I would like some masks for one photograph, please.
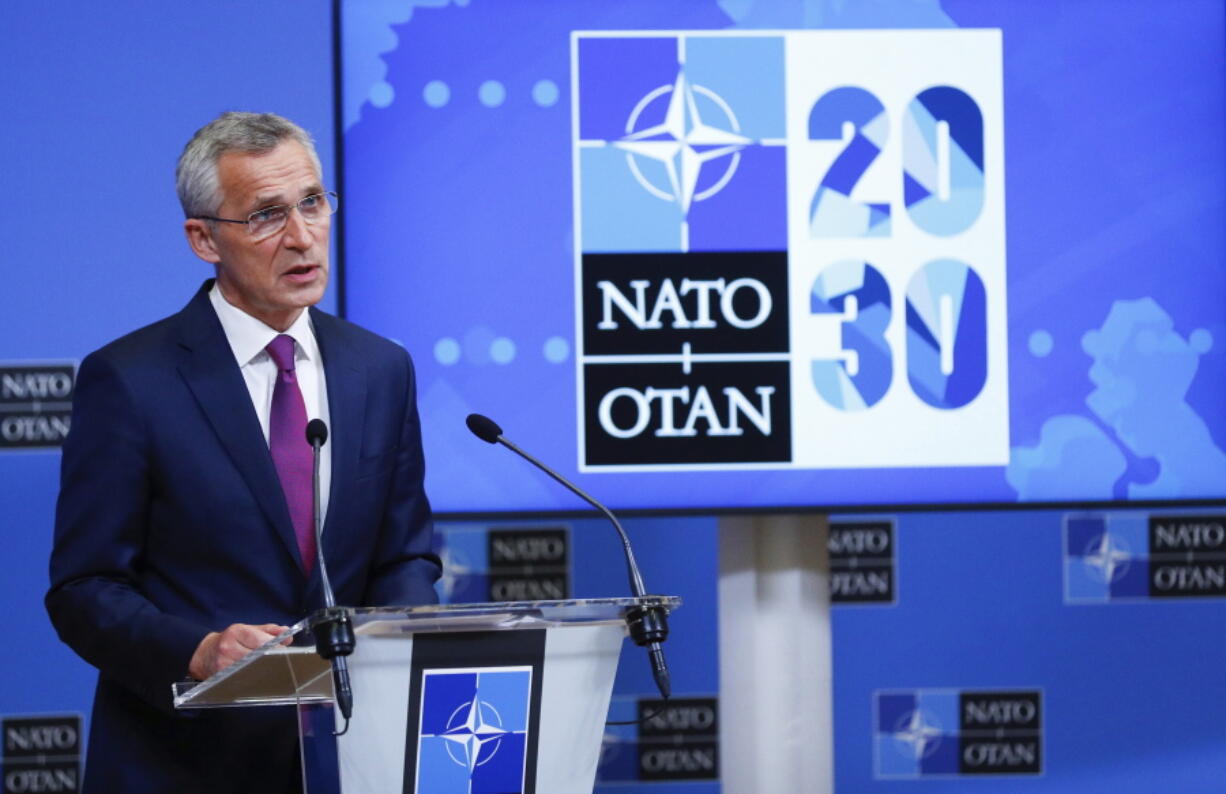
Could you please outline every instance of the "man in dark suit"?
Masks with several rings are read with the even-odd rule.
[[[323,605],[314,541],[306,419],[323,418],[331,431],[323,450],[323,550],[338,603],[352,606],[432,603],[440,564],[431,552],[432,524],[423,486],[423,462],[412,365],[403,348],[311,307],[322,298],[328,279],[330,221],[337,199],[322,186],[319,162],[308,134],[278,116],[229,113],[200,129],[184,150],[176,175],[188,241],[196,254],[214,265],[216,274],[179,313],[118,340],[85,358],[79,369],[70,435],[65,442],[47,608],[62,639],[99,670],[84,787],[91,792],[295,791],[299,785],[295,709],[283,707],[175,713],[171,706],[171,684],[188,676],[204,680]]]

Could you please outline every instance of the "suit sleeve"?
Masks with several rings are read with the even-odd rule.
[[[147,429],[136,398],[115,363],[96,353],[84,359],[78,373],[71,429],[63,447],[60,490],[50,568],[51,587],[44,601],[60,638],[107,677],[120,682],[156,707],[170,709],[170,684],[185,677],[192,653],[210,629],[158,610],[138,588],[153,482]]]
[[[364,604],[376,606],[414,605],[436,603],[438,598],[433,586],[442,571],[440,561],[432,551],[433,527],[430,507],[424,489],[424,463],[413,365],[405,352],[406,386],[404,392],[405,404],[396,461],[386,505],[380,527],[374,565],[364,598]]]

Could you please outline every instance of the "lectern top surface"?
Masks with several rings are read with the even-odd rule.
[[[563,628],[577,626],[625,624],[628,614],[639,608],[658,606],[670,612],[682,604],[677,596],[647,596],[643,598],[614,598],[366,608],[343,608],[352,615],[355,633],[360,637],[400,637],[420,633],[433,633]],[[175,706],[181,708],[267,704],[281,702],[316,702],[329,699],[330,691],[329,665],[316,657],[313,648],[300,643],[313,641],[308,634],[316,618],[312,616],[298,622],[283,634],[204,682],[183,682],[175,685]],[[285,647],[284,640],[295,640],[294,646]]]

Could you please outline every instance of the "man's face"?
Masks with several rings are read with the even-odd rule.
[[[190,244],[200,257],[216,265],[218,284],[227,301],[277,330],[284,330],[295,321],[303,309],[321,300],[328,280],[330,217],[308,225],[296,209],[290,211],[285,227],[269,237],[254,242],[247,225],[190,220],[184,224]],[[293,205],[306,196],[322,192],[321,179],[306,149],[298,141],[288,140],[266,153],[227,152],[218,159],[218,178],[223,201],[215,215],[222,218],[246,219],[252,212],[275,205]]]

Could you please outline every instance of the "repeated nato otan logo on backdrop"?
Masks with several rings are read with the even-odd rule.
[[[1065,603],[1074,604],[1108,603],[1140,600],[1226,596],[1226,515],[1177,515],[1110,514],[1106,515],[1068,515],[1064,521]]]
[[[0,451],[59,448],[68,434],[71,418],[71,405],[75,382],[75,362],[12,362],[0,365]]]
[[[439,526],[436,535],[439,553],[444,563],[444,573],[439,585],[443,603],[460,603],[551,600],[565,599],[571,597],[570,530],[566,525],[495,528],[454,526],[444,524]]]
[[[1042,694],[1040,690],[992,691],[919,689],[915,690],[877,692],[874,696],[874,774],[879,779],[926,778],[965,775],[1037,775],[1042,773]]]
[[[1,769],[3,773],[3,794],[18,794],[24,792],[75,792],[80,790],[81,768],[81,715],[12,715],[4,718],[0,723],[4,737]]]
[[[1004,465],[1008,460],[1001,36],[995,30],[891,31],[576,33],[573,38],[574,134],[581,466],[585,467],[868,467],[922,465]]]
[[[830,573],[830,600],[832,605],[866,604],[889,605],[897,602],[895,525],[892,520],[830,522],[828,530],[827,545]]]
[[[610,704],[609,719],[615,721],[638,720],[634,725],[607,725],[597,775],[598,786],[651,781],[714,781],[719,779],[719,731],[718,700],[714,697],[696,697],[672,698],[666,703],[657,697],[628,698],[615,696]]]

